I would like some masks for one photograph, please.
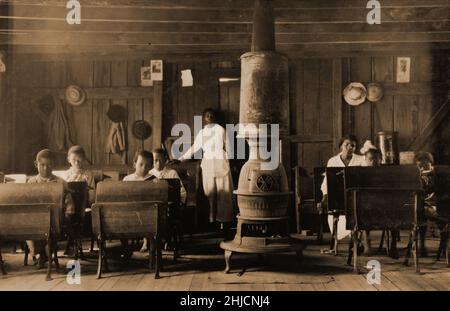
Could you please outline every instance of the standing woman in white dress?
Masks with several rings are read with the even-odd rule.
[[[222,224],[222,228],[226,238],[230,224],[235,218],[235,212],[233,202],[233,184],[229,162],[229,142],[224,128],[218,124],[216,114],[213,109],[209,108],[203,112],[203,120],[204,126],[200,132],[195,137],[194,144],[178,160],[185,160],[189,159],[197,152],[201,149],[203,153],[201,164],[203,189],[208,199],[210,209],[209,214],[209,222],[218,222]]]

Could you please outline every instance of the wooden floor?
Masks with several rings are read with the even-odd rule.
[[[428,238],[429,258],[421,258],[421,274],[416,274],[413,267],[402,266],[402,257],[398,260],[394,260],[381,253],[371,257],[359,257],[359,264],[362,270],[361,274],[354,274],[351,267],[345,265],[347,244],[344,240],[340,246],[341,254],[337,256],[324,255],[320,253],[320,248],[326,248],[326,245],[319,245],[310,237],[302,261],[293,253],[266,256],[259,262],[256,255],[234,255],[232,262],[232,270],[230,274],[223,274],[224,265],[223,253],[218,246],[219,238],[212,235],[201,235],[185,242],[186,247],[182,251],[178,263],[174,264],[169,253],[164,254],[165,264],[161,279],[155,280],[152,274],[146,269],[147,263],[145,255],[137,252],[127,264],[120,266],[120,260],[111,260],[109,273],[105,273],[102,279],[97,280],[95,276],[96,268],[96,254],[91,254],[87,260],[81,262],[81,285],[67,285],[65,273],[55,274],[53,281],[45,282],[45,270],[36,270],[36,266],[22,267],[23,254],[13,254],[5,247],[4,257],[8,274],[0,278],[0,290],[87,291],[104,291],[113,290],[136,291],[169,291],[173,290],[188,291],[212,290],[217,291],[338,291],[342,290],[361,291],[437,290],[450,291],[450,270],[444,261],[436,262],[434,258],[438,242],[438,238]],[[366,279],[367,270],[362,268],[371,259],[380,260],[382,276],[380,285],[369,285]],[[407,237],[403,234],[399,245],[400,255],[404,256]],[[60,263],[63,268],[69,259],[60,253]],[[378,245],[379,233],[373,239],[374,245]]]

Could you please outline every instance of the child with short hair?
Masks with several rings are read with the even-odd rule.
[[[62,177],[66,182],[86,182],[88,186],[89,194],[89,202],[93,202],[95,195],[95,181],[93,176],[89,170],[85,169],[85,164],[87,161],[86,153],[83,147],[79,145],[75,145],[68,149],[67,159],[71,167],[66,171],[64,173]]]
[[[141,181],[152,180],[152,175],[148,172],[152,169],[153,163],[153,155],[151,152],[144,150],[138,150],[134,156],[133,167],[135,168],[135,172],[131,174],[126,176],[123,181]],[[128,250],[128,240],[121,239],[122,247],[125,251],[125,257],[130,257],[132,252]],[[144,242],[142,247],[141,252],[147,251],[147,239],[144,238]]]
[[[425,191],[424,210],[426,219],[433,219],[437,218],[436,201],[434,191],[434,159],[431,153],[424,151],[418,151],[414,157],[414,161],[420,172],[422,184]],[[419,227],[420,245],[420,252],[422,257],[426,257],[428,254],[425,244],[427,226],[426,222]]]
[[[126,176],[122,181],[144,181],[149,179],[153,176],[148,172],[152,169],[153,163],[153,155],[151,152],[144,150],[140,150],[135,153],[133,167],[135,168],[135,172],[131,174]]]
[[[47,149],[43,149],[37,154],[35,162],[35,166],[38,171],[38,175],[31,177],[28,181],[28,183],[37,183],[56,182],[64,184],[65,190],[68,191],[66,183],[63,179],[56,176],[52,173],[53,166],[54,160],[54,156],[51,150]],[[44,247],[46,245],[43,245],[34,241],[27,241],[27,245],[33,257],[38,254],[40,255],[38,263],[39,267],[41,268],[47,259],[45,254]],[[68,223],[75,212],[75,207],[73,201],[72,196],[67,192],[65,196],[64,205],[63,207],[64,211],[65,221]]]
[[[150,171],[150,174],[154,176],[159,179],[176,179],[180,180],[180,194],[181,202],[186,203],[187,194],[186,190],[176,170],[166,167],[167,161],[167,156],[165,150],[161,149],[157,149],[153,151],[153,167]]]

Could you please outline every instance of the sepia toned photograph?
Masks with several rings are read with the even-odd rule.
[[[282,297],[296,299],[298,292],[334,292],[450,291],[450,2],[441,0],[158,0],[0,0],[0,291],[126,292],[157,292],[135,300],[158,300],[178,309],[276,308]]]

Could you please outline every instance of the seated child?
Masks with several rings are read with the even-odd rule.
[[[140,150],[135,153],[133,167],[135,168],[135,172],[131,174],[126,176],[122,181],[143,181],[151,179],[152,175],[148,173],[152,167],[153,163],[153,155],[150,151]]]
[[[68,155],[67,159],[71,166],[65,173],[64,171],[63,179],[67,182],[86,182],[88,186],[89,192],[89,202],[92,203],[95,198],[95,183],[94,178],[90,172],[84,168],[87,161],[85,151],[82,147],[78,145],[73,145],[68,151]]]
[[[186,203],[187,194],[186,190],[178,174],[175,170],[166,167],[167,159],[166,152],[162,149],[157,149],[153,151],[153,167],[150,171],[150,174],[154,176],[159,179],[176,179],[180,180],[180,192],[181,202]]]
[[[133,167],[135,168],[135,172],[131,174],[126,176],[122,181],[144,181],[149,180],[153,177],[149,172],[152,167],[153,163],[153,155],[150,151],[140,150],[135,153]],[[147,250],[147,239],[144,238],[144,243],[141,249],[141,253]],[[123,249],[128,249],[128,241],[124,239],[121,241]],[[125,257],[131,256],[130,251],[126,251]]]
[[[45,149],[39,152],[36,157],[35,164],[38,171],[38,175],[31,177],[28,181],[28,183],[36,183],[57,182],[62,183],[66,185],[65,181],[57,176],[53,175],[52,170],[54,160],[54,156],[51,150]],[[33,257],[38,254],[40,254],[38,264],[40,268],[41,268],[47,259],[44,249],[45,245],[34,241],[27,241],[27,245],[30,251],[30,253]],[[64,203],[64,211],[65,221],[68,223],[75,212],[75,209],[73,201],[72,196],[67,192]]]
[[[425,204],[424,206],[425,218],[434,220],[438,217],[437,212],[434,191],[434,170],[433,166],[434,162],[434,159],[431,153],[423,151],[420,151],[415,154],[414,158],[414,162],[420,171],[422,184],[425,191]],[[427,227],[426,222],[424,225],[420,226],[419,230],[420,240],[420,250],[422,258],[427,256],[427,250],[425,246],[425,242]]]
[[[375,147],[369,139],[364,143],[363,147],[360,151],[364,156],[364,160],[363,166],[370,167],[376,167],[380,165],[382,157],[381,153],[376,146]],[[371,245],[370,231],[366,230],[364,235],[364,255],[370,256],[372,252]]]

